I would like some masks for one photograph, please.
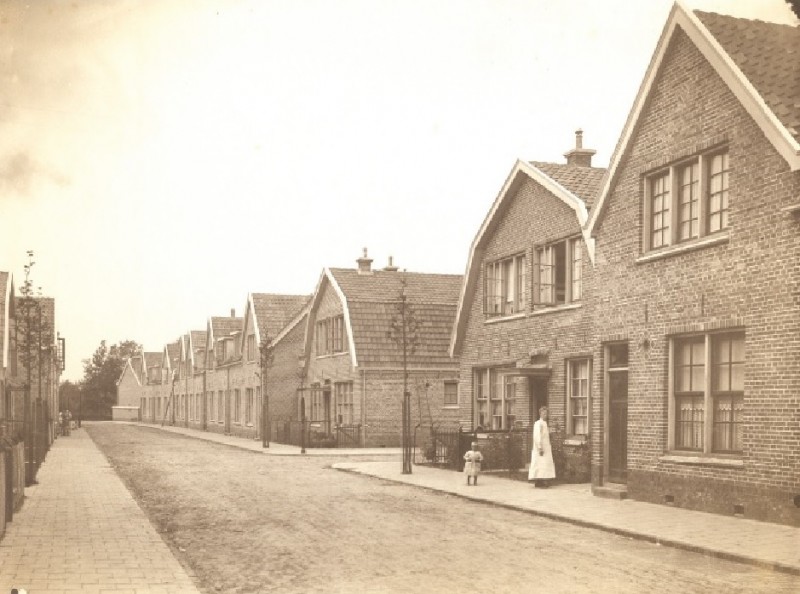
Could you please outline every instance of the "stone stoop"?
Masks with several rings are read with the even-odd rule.
[[[599,497],[618,500],[623,500],[628,498],[627,485],[621,484],[607,483],[601,486],[592,485],[592,494]]]

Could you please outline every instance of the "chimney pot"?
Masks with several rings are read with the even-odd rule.
[[[393,257],[389,255],[388,260],[388,265],[383,269],[384,271],[395,272],[399,270],[399,268],[398,267],[393,265]]]
[[[586,167],[591,167],[592,156],[597,152],[595,150],[583,148],[583,133],[582,129],[575,130],[575,148],[564,154],[567,160],[567,164],[570,165]]]
[[[357,260],[358,266],[358,274],[371,274],[372,272],[371,267],[372,259],[368,258],[366,246],[363,250],[363,256]]]

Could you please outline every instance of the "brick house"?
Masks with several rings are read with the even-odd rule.
[[[116,383],[116,403],[112,408],[112,420],[140,420],[142,411],[143,391],[143,382],[146,381],[144,362],[144,358],[141,351],[135,355],[128,358]]]
[[[448,344],[458,298],[462,276],[401,272],[391,264],[382,270],[373,270],[365,249],[364,257],[358,259],[358,269],[325,268],[322,273],[310,305],[304,338],[302,391],[305,401],[306,418],[311,422],[311,436],[331,442],[339,431],[341,439],[351,439],[367,446],[396,446],[400,444],[403,383],[403,355],[401,346],[389,336],[393,320],[397,320],[401,289],[414,312],[418,329],[418,348],[408,355],[408,383],[412,404],[412,424],[457,424],[460,416],[457,394],[458,365],[448,355]]]
[[[262,395],[262,373],[260,347],[263,341],[269,341],[272,346],[272,358],[266,373],[267,414],[271,429],[284,421],[296,420],[299,381],[300,377],[299,357],[302,353],[305,325],[310,295],[285,295],[261,293],[254,293],[248,296],[243,334],[244,364],[248,370],[244,375],[252,382],[245,388],[246,406],[253,402],[252,416],[255,436],[261,437]],[[269,439],[277,439],[279,431],[275,430],[267,433]]]
[[[162,390],[162,364],[163,354],[160,352],[146,351],[142,351],[142,359],[144,367],[142,378],[142,397],[141,406],[142,410],[141,417],[142,421],[155,423],[160,421],[161,417],[160,415],[162,408],[161,394]]]
[[[264,293],[250,293],[247,298],[244,315],[238,328],[231,332],[236,344],[224,347],[232,348],[233,358],[219,368],[224,371],[224,388],[220,383],[220,378],[216,378],[216,411],[213,406],[209,408],[210,418],[228,423],[227,433],[252,438],[261,438],[262,392],[262,371],[260,361],[260,345],[265,338],[272,341],[275,348],[272,364],[268,370],[267,381],[271,398],[269,414],[274,418],[282,418],[286,401],[296,399],[299,347],[291,348],[284,331],[289,324],[293,330],[302,318],[296,319],[308,301],[308,295],[284,295]],[[220,392],[222,392],[224,410],[220,416],[219,404]],[[215,395],[209,391],[210,402],[214,403]],[[287,358],[285,351],[288,347],[290,351]]]
[[[671,12],[616,149],[586,229],[595,240],[594,335],[594,398],[590,418],[593,440],[593,483],[598,491],[618,483],[634,498],[696,509],[800,525],[800,219],[800,95],[798,62],[800,30],[794,27],[691,11],[677,3]]]
[[[207,395],[206,403],[207,411],[207,430],[222,433],[231,434],[233,425],[232,410],[231,375],[235,366],[239,364],[241,357],[241,333],[243,318],[235,316],[235,310],[231,310],[231,317],[212,317],[207,320],[205,362],[204,365],[206,381],[205,388]]]
[[[518,464],[526,464],[530,456],[530,434],[541,405],[550,408],[550,427],[557,477],[567,481],[589,481],[589,390],[592,365],[590,288],[593,280],[590,250],[581,231],[588,218],[588,212],[605,170],[591,167],[592,150],[582,148],[582,131],[576,132],[576,147],[565,154],[567,164],[517,161],[471,245],[466,272],[451,337],[450,353],[460,361],[459,373],[461,425],[470,430],[478,429],[489,467],[509,447],[504,444],[512,429],[521,431],[515,446]]]

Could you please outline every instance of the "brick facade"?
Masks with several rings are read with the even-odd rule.
[[[594,394],[604,393],[603,344],[623,340],[629,349],[627,436],[628,489],[633,498],[800,525],[800,511],[793,500],[800,492],[800,408],[797,403],[800,392],[800,221],[782,208],[796,203],[800,194],[800,174],[790,168],[728,86],[679,26],[672,36],[624,154],[594,234],[596,238],[594,353]],[[697,452],[678,451],[674,443],[676,410],[670,399],[670,375],[674,369],[676,341],[690,335],[715,336],[727,330],[744,333],[745,351],[741,451],[729,453]],[[680,249],[650,250],[646,242],[644,203],[649,173],[718,145],[729,152],[729,229]],[[608,426],[603,417],[607,410],[603,398],[594,398],[593,483],[600,484],[607,479],[603,443]]]
[[[568,304],[546,308],[532,306],[534,286],[532,282],[526,282],[525,310],[509,316],[490,316],[485,310],[488,264],[516,254],[525,254],[526,279],[534,279],[534,252],[537,247],[581,237],[581,225],[575,210],[524,171],[516,171],[513,175],[520,180],[503,196],[486,230],[476,239],[469,274],[473,279],[462,299],[462,312],[458,323],[455,353],[459,356],[459,401],[462,426],[469,430],[479,426],[476,380],[476,370],[492,369],[513,379],[515,428],[530,433],[540,406],[547,405],[550,411],[550,429],[557,477],[568,482],[585,482],[589,480],[589,445],[585,434],[577,436],[567,424],[567,366],[569,361],[582,359],[591,361],[591,311],[585,300],[593,279],[591,261],[583,243],[579,241],[583,297]],[[517,457],[527,464],[530,458],[530,440],[524,439],[517,444],[522,450]],[[482,427],[490,438],[493,431],[506,431],[508,427]],[[598,177],[594,169],[579,167],[574,170]]]
[[[395,447],[401,445],[401,429],[403,386],[402,350],[386,336],[390,331],[400,287],[399,280],[403,274],[395,270],[370,271],[360,276],[353,270],[336,269],[324,271],[310,310],[305,339],[304,393],[307,419],[312,422],[312,431],[332,436],[337,424],[360,426],[361,445],[375,447]],[[457,382],[457,366],[446,354],[447,342],[437,342],[436,337],[449,334],[455,307],[459,277],[409,273],[409,300],[421,324],[420,347],[431,352],[414,355],[409,359],[407,387],[411,395],[412,425],[457,424],[460,414],[457,405],[444,406],[444,381]],[[342,343],[331,351],[318,351],[320,326],[338,318],[342,319]]]

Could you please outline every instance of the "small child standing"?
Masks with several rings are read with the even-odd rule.
[[[483,456],[478,450],[478,442],[472,442],[471,446],[471,450],[466,452],[464,456],[465,463],[464,468],[464,472],[467,478],[467,485],[471,485],[471,477],[473,480],[472,484],[477,485],[477,479],[480,472]]]

